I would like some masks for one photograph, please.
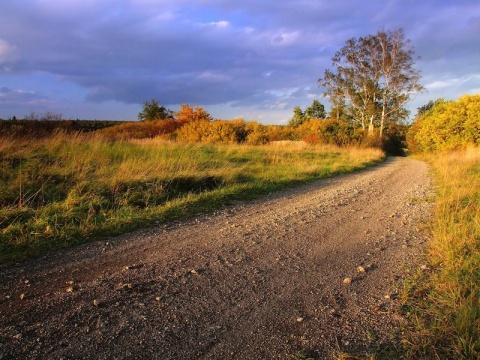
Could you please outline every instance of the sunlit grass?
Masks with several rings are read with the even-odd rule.
[[[239,199],[252,199],[266,193],[304,182],[362,168],[383,160],[384,156],[380,150],[314,146],[301,143],[287,143],[265,146],[181,144],[155,140],[107,141],[93,135],[60,133],[49,139],[23,141],[3,139],[0,144],[0,262],[19,260],[53,250],[92,240],[101,236],[113,235],[151,224],[189,216],[216,208]]]
[[[465,151],[433,156],[427,158],[433,167],[437,184],[436,215],[433,224],[433,240],[429,249],[430,262],[434,272],[418,276],[409,286],[409,292],[406,306],[417,326],[407,341],[411,358],[480,359],[480,148],[473,148]]]

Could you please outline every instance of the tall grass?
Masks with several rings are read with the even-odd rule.
[[[189,216],[221,206],[237,199],[246,199],[299,183],[361,168],[382,160],[384,156],[380,151],[368,149],[356,150],[285,143],[281,146],[268,146],[180,144],[151,139],[111,142],[90,134],[58,134],[51,138],[25,141],[3,139],[0,143],[0,262],[19,260],[56,249],[88,241],[99,236],[113,235],[153,223]]]
[[[414,281],[409,293],[407,304],[416,322],[416,330],[408,339],[411,358],[466,359],[480,359],[480,148],[473,148],[469,150],[426,158],[433,166],[437,184],[437,200],[436,211],[433,227],[433,239],[429,253],[432,272],[420,276]]]

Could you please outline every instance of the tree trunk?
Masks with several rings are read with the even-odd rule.
[[[374,125],[373,121],[374,117],[373,114],[370,119],[368,130],[368,133],[369,135],[373,135],[374,131]]]
[[[382,109],[381,119],[380,128],[380,137],[384,136],[383,135],[386,114],[385,113],[385,104],[384,102]]]

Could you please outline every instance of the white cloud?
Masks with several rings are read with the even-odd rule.
[[[229,76],[225,74],[219,72],[209,71],[202,71],[197,77],[198,79],[216,82],[222,82],[226,81],[231,80]]]
[[[0,39],[0,64],[8,62],[16,59],[17,57],[17,47],[13,45],[10,45],[7,41]]]
[[[200,22],[196,23],[197,26],[211,28],[215,28],[224,29],[229,27],[230,25],[231,24],[227,21],[223,20],[219,21],[215,21],[204,23],[205,22]]]
[[[220,21],[216,22],[211,22],[208,24],[221,28],[225,28],[229,26],[231,24],[227,21]]]
[[[277,34],[272,38],[271,43],[278,46],[287,46],[295,43],[299,36],[299,31],[295,31],[291,32],[285,32]]]
[[[428,89],[437,89],[447,87],[451,85],[452,84],[448,81],[435,81],[431,83],[426,85],[425,87]]]
[[[433,91],[452,87],[465,88],[471,86],[476,87],[480,80],[480,74],[473,74],[465,76],[452,78],[442,80],[436,80],[424,86],[429,90],[433,90]]]

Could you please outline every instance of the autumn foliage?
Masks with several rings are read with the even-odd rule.
[[[110,123],[106,125],[100,124],[94,135],[109,141],[158,138],[181,143],[232,144],[262,145],[278,141],[303,141],[310,144],[324,144],[342,146],[382,147],[383,143],[375,137],[366,136],[362,130],[351,123],[343,120],[310,118],[297,125],[267,125],[252,121],[248,122],[240,118],[231,120],[215,120],[203,107],[181,104],[181,108],[177,111],[172,113],[172,118],[167,118],[145,121],[134,121]],[[0,135],[12,137],[12,134],[22,134],[26,137],[33,137],[45,132],[50,134],[72,128],[77,123],[72,121],[48,122],[22,120],[22,122],[7,120],[0,124]],[[80,132],[93,130],[81,128]]]
[[[102,137],[110,140],[127,139],[138,139],[159,137],[160,136],[167,137],[181,127],[185,123],[172,119],[165,119],[163,120],[157,120],[141,122],[126,122],[113,127],[103,129],[97,132]]]
[[[441,99],[436,101],[432,107],[417,117],[408,134],[409,147],[413,150],[419,152],[446,151],[464,149],[470,146],[480,146],[480,95],[466,95],[455,101],[445,101]]]
[[[194,108],[186,104],[181,104],[181,109],[175,113],[175,119],[181,122],[204,121],[209,121],[213,120],[212,116],[204,109],[201,107],[197,106]]]
[[[354,127],[344,121],[331,119],[321,120],[314,120],[309,120],[301,124],[297,129],[297,133],[299,138],[310,143],[315,143],[332,144],[340,146],[348,145],[359,140],[355,135],[355,131]]]
[[[347,122],[341,120],[327,119],[310,119],[298,126],[265,125],[254,121],[248,122],[242,119],[224,120],[214,120],[205,110],[198,106],[193,108],[183,103],[180,110],[175,113],[175,118],[142,122],[129,122],[99,131],[98,134],[107,139],[127,139],[160,138],[185,143],[232,144],[262,145],[277,141],[304,141],[311,144],[328,144],[340,146],[355,145],[361,145],[364,140],[364,133]]]

